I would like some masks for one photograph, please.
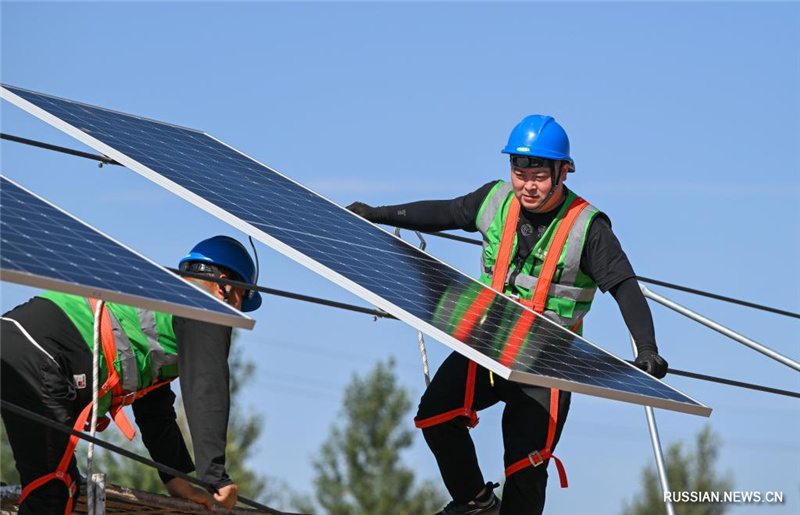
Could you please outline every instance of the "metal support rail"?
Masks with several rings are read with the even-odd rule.
[[[119,163],[112,159],[105,156],[90,153],[41,142],[3,133],[0,133],[0,139],[5,139],[11,141],[49,150],[94,160],[100,162],[101,167],[103,164],[116,165],[122,166]]]
[[[653,408],[649,406],[644,406],[651,442],[653,449],[658,474],[663,494],[671,491],[665,464]],[[674,509],[671,499],[664,495],[663,496],[666,509],[668,515],[675,515]],[[629,332],[629,335],[634,357],[638,357],[638,351],[633,336]]]
[[[666,298],[651,291],[645,286],[640,284],[641,290],[644,296],[722,334],[759,352],[795,370],[800,372],[800,363],[789,358],[767,347],[699,314]]]

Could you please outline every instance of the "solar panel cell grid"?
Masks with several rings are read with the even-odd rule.
[[[141,307],[176,313],[194,318],[241,327],[251,328],[254,322],[226,305],[155,264],[136,254],[58,208],[31,193],[4,177],[0,176],[0,270],[3,279],[126,303]]]
[[[210,136],[200,132],[7,86],[3,96],[125,165],[245,231],[464,354],[497,373],[520,382],[560,388],[705,415],[711,412],[708,408],[548,320],[536,315],[530,330],[517,335],[513,330],[526,308],[486,288],[478,282]],[[474,324],[465,330],[451,314],[468,310],[468,302],[482,292],[489,297],[474,318]],[[498,361],[504,348],[512,358],[506,367]]]

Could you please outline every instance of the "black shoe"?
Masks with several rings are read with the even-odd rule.
[[[453,500],[441,511],[435,515],[476,515],[480,514],[491,515],[495,515],[499,513],[500,505],[500,501],[493,491],[500,484],[490,482],[486,484],[488,491],[481,497],[464,504],[458,504]]]

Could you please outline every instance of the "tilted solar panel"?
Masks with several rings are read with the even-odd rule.
[[[178,315],[227,326],[252,329],[254,321],[200,289],[129,249],[10,180],[0,175],[0,280],[66,292]]]
[[[711,409],[502,295],[205,133],[5,85],[0,93],[6,99],[218,217],[431,336],[501,376],[518,382],[557,388],[705,416],[709,416]]]

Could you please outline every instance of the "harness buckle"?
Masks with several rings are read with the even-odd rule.
[[[120,405],[123,406],[128,406],[132,404],[136,399],[136,391],[134,391],[129,393],[125,394],[120,397]]]
[[[544,460],[539,451],[534,451],[530,453],[529,452],[528,459],[533,467],[537,467],[544,463]]]

